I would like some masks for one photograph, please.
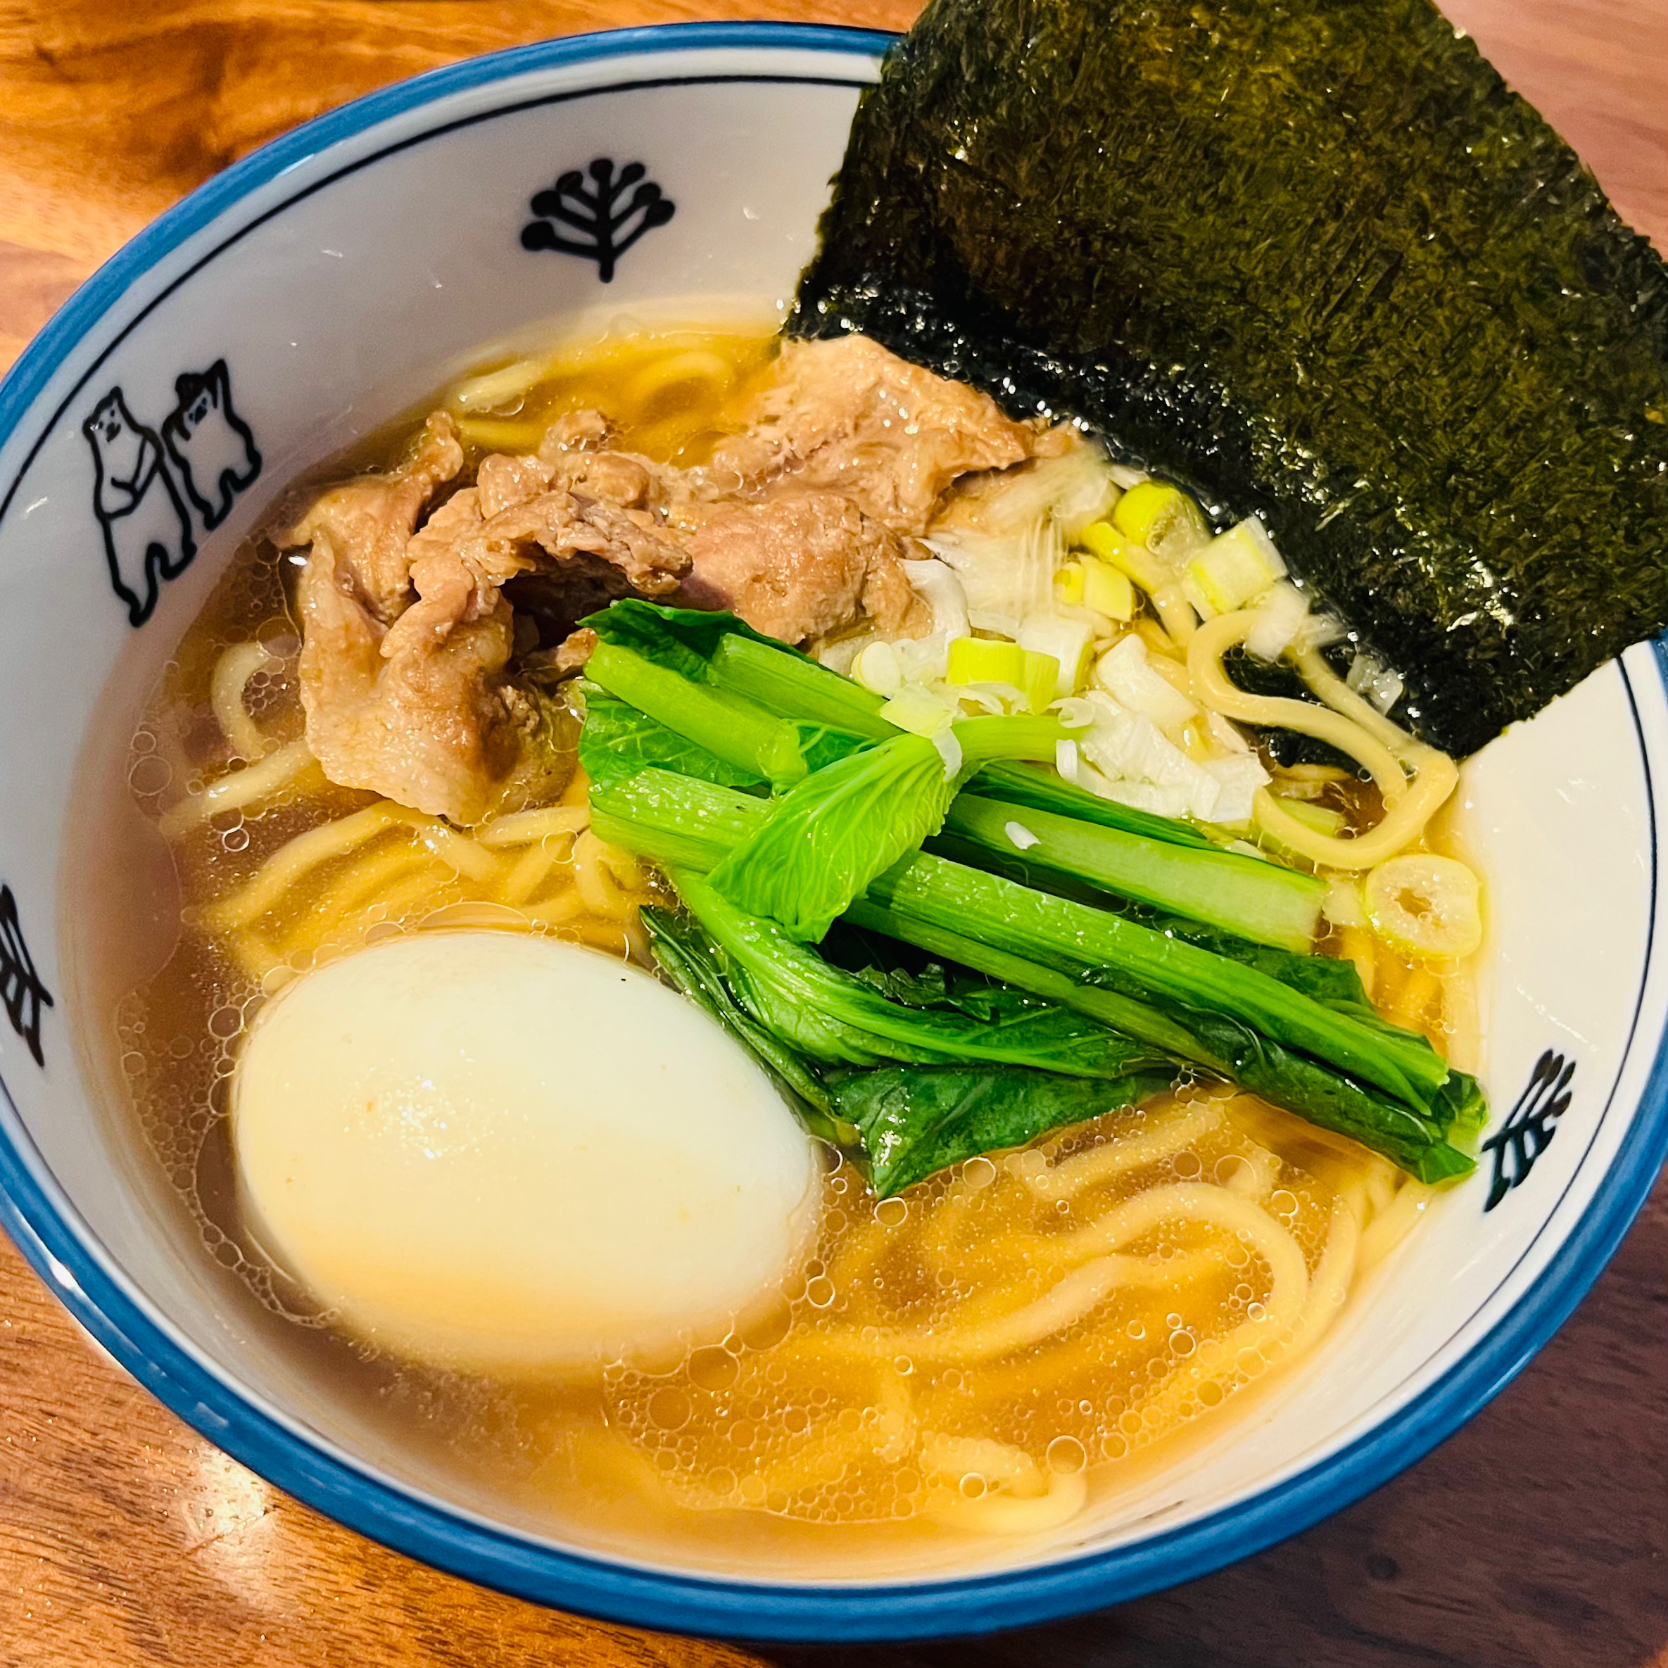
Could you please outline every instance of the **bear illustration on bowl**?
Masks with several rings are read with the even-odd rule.
[[[112,589],[126,605],[132,626],[143,626],[155,609],[162,583],[181,574],[196,554],[199,534],[219,526],[230,513],[235,498],[258,478],[262,460],[249,427],[233,408],[227,364],[222,358],[202,372],[185,372],[175,379],[176,404],[157,431],[133,417],[120,386],[111,387],[82,425],[95,460],[94,511],[101,527]]]

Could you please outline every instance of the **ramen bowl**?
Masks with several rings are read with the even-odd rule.
[[[179,1213],[128,1112],[110,1056],[112,992],[147,969],[110,965],[98,928],[118,908],[168,912],[169,875],[112,860],[92,787],[121,767],[143,703],[229,560],[284,485],[387,424],[491,344],[529,340],[563,321],[783,311],[808,256],[860,91],[874,80],[887,38],[832,28],[691,25],[568,39],[472,61],[371,96],[293,132],[217,177],[133,240],[69,302],[0,386],[0,1212],[27,1259],[87,1330],[173,1411],[259,1474],[358,1531],[460,1575],[537,1601],[643,1626],[745,1637],[852,1640],[968,1633],[1030,1623],[1131,1598],[1243,1557],[1350,1503],[1449,1435],[1520,1370],[1589,1288],[1634,1216],[1668,1148],[1668,907],[1658,883],[1658,793],[1668,777],[1668,674],[1658,645],[1640,645],[1464,766],[1462,832],[1490,896],[1482,1078],[1493,1110],[1476,1175],[1441,1197],[1301,1366],[1051,1539],[994,1543],[975,1566],[762,1578],[744,1567],[690,1567],[567,1541],[447,1481],[226,1292],[228,1276]]]

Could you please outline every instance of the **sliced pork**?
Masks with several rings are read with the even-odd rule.
[[[959,474],[1013,465],[1031,456],[1039,436],[1035,428],[1008,419],[988,396],[904,361],[867,337],[853,335],[822,341],[784,343],[773,380],[757,396],[747,430],[719,446],[705,474],[714,491],[756,493],[778,479],[790,478],[798,485],[840,491],[896,534],[925,534],[936,501]]]
[[[398,471],[329,490],[276,542],[309,550],[297,597],[303,625],[301,680],[309,746],[331,779],[464,824],[482,820],[512,792],[533,793],[555,753],[550,732],[567,721],[539,692],[511,677],[515,614],[502,589],[513,577],[566,566],[606,595],[669,593],[689,564],[685,552],[656,532],[653,514],[635,507],[654,486],[652,475],[631,460],[491,457],[477,471],[477,485],[457,491],[416,527],[433,494],[460,471],[463,457],[449,416],[431,416],[411,462]],[[624,505],[567,488],[569,479],[624,499]]]
[[[795,492],[775,495],[758,502],[736,501],[709,506],[685,541],[692,566],[683,586],[683,599],[693,607],[730,609],[759,631],[794,644],[845,630],[866,617],[887,635],[917,635],[929,628],[930,612],[910,587],[900,563],[901,545],[890,529],[866,515],[851,498],[835,492]]]
[[[597,410],[572,411],[550,426],[535,453],[482,458],[470,483],[457,486],[465,458],[451,417],[433,414],[403,468],[326,490],[278,541],[308,551],[298,598],[304,634],[301,678],[309,744],[330,779],[466,824],[537,793],[556,756],[551,737],[569,721],[540,685],[580,664],[592,643],[576,622],[614,598],[632,595],[732,610],[758,630],[796,644],[868,628],[890,637],[923,635],[932,617],[901,566],[908,537],[923,535],[946,488],[970,472],[1002,469],[1051,450],[1057,437],[1006,418],[988,397],[911,365],[863,337],[786,345],[742,432],[721,443],[708,467],[685,471],[618,448],[609,420]]]
[[[281,549],[309,545],[328,548],[338,582],[345,585],[385,624],[397,617],[411,598],[407,546],[420,516],[439,487],[455,479],[463,466],[463,454],[451,416],[439,411],[428,419],[411,459],[404,466],[385,475],[363,477],[325,490],[278,540]]]

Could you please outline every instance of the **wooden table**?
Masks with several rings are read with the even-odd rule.
[[[978,1643],[837,1653],[841,1664],[1193,1668],[1668,1668],[1668,1179],[1592,1295],[1527,1372],[1465,1430],[1390,1486],[1290,1543],[1189,1586],[1080,1621]],[[673,1666],[830,1663],[828,1651],[738,1649],[597,1626],[475,1589],[368,1543],[265,1485],[165,1412],[85,1339],[0,1237],[0,1668],[234,1668]],[[701,17],[770,15],[904,28],[917,7],[906,0],[273,0],[0,0],[0,369],[81,279],[151,217],[225,164],[298,121],[382,83],[474,52],[597,27]],[[1586,156],[1627,218],[1668,248],[1668,0],[1448,0],[1447,9]]]

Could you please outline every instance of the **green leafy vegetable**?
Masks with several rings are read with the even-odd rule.
[[[749,1047],[819,1133],[862,1148],[878,1188],[898,1187],[982,1146],[1023,1141],[1086,1105],[1122,1104],[1174,1080],[1180,1063],[1234,1081],[1324,1126],[1353,1136],[1430,1181],[1464,1173],[1483,1108],[1475,1083],[1450,1070],[1425,1040],[1378,1017],[1351,965],[1308,954],[1319,888],[1312,878],[1218,848],[1179,824],[1081,807],[1066,786],[1012,761],[1048,757],[1060,732],[1055,719],[981,717],[956,724],[968,769],[1015,798],[956,793],[935,743],[889,726],[881,739],[869,703],[837,694],[824,669],[698,617],[638,604],[592,653],[592,825],[598,835],[667,867],[691,919],[651,911],[645,920],[663,971]],[[967,968],[837,965],[866,928]],[[939,828],[988,868],[1019,866],[1036,887],[918,849]],[[844,915],[832,959],[807,948]],[[1126,900],[1119,913],[1094,904],[1110,890]],[[783,795],[771,802],[754,791],[768,782]],[[1014,851],[1013,824],[1029,831]],[[1097,1082],[1087,1097],[1068,1085]]]
[[[1107,800],[1062,780],[1054,771],[1019,762],[1000,762],[986,765],[968,785],[973,792],[1019,805],[1050,811],[1078,820],[1155,840],[1202,849],[1213,849],[1213,842],[1193,825]]]
[[[1078,820],[1045,810],[963,792],[950,809],[944,828],[975,846],[1008,858],[1017,852],[1027,868],[1054,872],[1160,908],[1172,910],[1251,940],[1294,951],[1311,949],[1327,884],[1317,877],[1237,854],[1170,843]],[[1010,831],[1017,824],[1030,839],[1018,847]]]
[[[1466,1112],[1482,1105],[1475,1083],[1446,1066],[1425,1039],[1390,1025],[1369,1008],[1352,966],[1325,958],[1292,954],[1222,937],[1244,962],[1093,910],[931,857],[915,857],[887,871],[846,918],[1083,1014],[1164,1056],[1186,1060],[1390,1157],[1412,1173],[1432,1182],[1468,1172]],[[747,795],[653,771],[599,793],[592,815],[602,836],[663,862],[666,849],[697,848],[713,867],[727,838],[756,826],[769,810]],[[842,1052],[833,994],[875,978],[841,973],[777,932],[782,954],[774,959],[768,933],[759,950],[772,979],[737,992],[761,1022],[814,1060],[865,1065],[900,1057],[896,1044],[861,1039],[861,1025],[849,1025]],[[894,1023],[907,982],[868,988]],[[932,1054],[913,1029],[914,1063],[948,1063],[986,1056]],[[1264,1024],[1235,1009],[1245,980],[1258,995]],[[696,881],[686,872],[674,877],[687,902]],[[975,1031],[980,1020],[963,1002],[964,1018]]]
[[[725,976],[721,952],[697,924],[656,908],[641,914],[659,967],[682,992],[698,1003],[758,1058],[813,1133],[853,1153],[878,1197],[888,1197],[939,1170],[975,1154],[1024,1143],[1049,1130],[1136,1103],[1171,1086],[1173,1071],[1162,1064],[1114,1078],[1082,1078],[1029,1068],[998,1065],[922,1066],[885,1065],[864,1070],[835,1068],[823,1074],[763,1025],[737,1000]],[[986,1023],[999,1013],[1035,1012],[1047,1006],[1025,993],[982,982],[961,994],[960,1005]],[[957,1005],[944,969],[934,964],[919,978],[901,974],[884,976],[892,990],[909,992],[921,1007]]]
[[[802,283],[792,328],[810,334],[863,330],[911,359],[984,387],[1015,412],[1069,412],[1202,496],[1218,525],[1257,513],[1296,575],[1408,684],[1397,713],[1428,741],[1467,754],[1668,621],[1668,268],[1621,222],[1577,157],[1427,0],[933,0],[859,109],[817,257]]]
[[[1137,1073],[1111,1080],[1087,1080],[1013,1067],[946,1066],[940,1067],[896,1067],[831,1074],[828,1090],[839,1115],[861,1131],[872,1189],[885,1199],[945,1167],[980,1153],[1022,1145],[1051,1130],[1136,1104],[1169,1086],[1168,1076],[1159,1072]]]
[[[986,1020],[953,1007],[922,1009],[891,1002],[865,982],[834,967],[771,923],[736,909],[703,879],[676,870],[671,877],[682,901],[723,954],[729,985],[754,1018],[796,1051],[821,1064],[871,1066],[884,1063],[963,1064],[970,1060],[1026,1065],[1080,1077],[1119,1077],[1133,1070],[1169,1067],[1161,1055],[1056,1002],[1020,1000]]]
[[[1242,1021],[1270,1039],[1309,1054],[1416,1107],[1425,1107],[1449,1073],[1446,1064],[1425,1039],[1409,1032],[1385,1031],[1317,1002],[1255,968],[1102,911],[923,853],[913,856],[876,879],[868,896],[904,916],[914,915],[1044,965],[1094,969],[1105,986],[1141,1001],[1218,1013]]]
[[[752,780],[764,780],[779,788],[790,786],[815,770],[869,744],[863,740],[825,726],[787,721],[719,688],[693,680],[644,658],[633,650],[600,642],[587,663],[587,677],[606,691]]]
[[[693,681],[705,683],[756,704],[779,717],[832,727],[866,739],[883,740],[894,734],[896,728],[877,716],[884,701],[859,685],[824,667],[801,651],[758,632],[730,612],[680,609],[636,599],[623,599],[580,622],[605,643],[630,650]]]
[[[712,660],[727,639],[736,638],[766,647],[773,653],[810,662],[798,651],[762,635],[730,612],[683,609],[632,598],[613,601],[608,607],[583,619],[579,625],[594,632],[599,642],[630,650],[695,682],[709,681]]]
[[[768,820],[772,811],[767,801],[658,768],[647,768],[632,776],[602,783],[591,790],[591,826],[600,838],[667,868],[705,873],[718,866],[730,851],[753,836]]]
[[[585,689],[585,719],[579,742],[579,761],[593,787],[633,775],[645,768],[656,767],[727,786],[760,787],[767,785],[763,775],[729,762],[594,685]]]
[[[608,692],[730,764],[780,786],[803,778],[809,770],[796,729],[779,718],[725,697],[703,684],[647,659],[633,650],[603,641],[594,650],[585,668],[588,677]]]
[[[857,683],[780,644],[766,644],[753,637],[732,633],[721,638],[709,664],[713,682],[784,716],[832,726],[871,740],[885,740],[896,734],[896,727],[878,715],[885,702]]]
[[[929,740],[907,733],[895,733],[892,738],[814,772],[780,800],[767,822],[712,870],[711,885],[741,909],[774,919],[793,939],[818,942],[832,923],[881,871],[914,849],[941,824],[955,789],[946,779],[944,759]]]
[[[696,928],[663,909],[645,908],[640,915],[657,963],[681,992],[707,1011],[762,1063],[814,1134],[841,1146],[859,1138],[855,1125],[836,1116],[832,1100],[819,1077],[800,1056],[787,1047],[737,1002],[726,982],[710,941]]]
[[[1086,981],[1087,968],[1068,973],[996,949],[918,916],[906,916],[866,899],[853,906],[851,920],[1074,1008],[1233,1082],[1319,1126],[1346,1136],[1387,1157],[1423,1181],[1436,1183],[1468,1174],[1475,1166],[1469,1150],[1487,1115],[1475,1080],[1453,1072],[1423,1113],[1264,1036],[1230,1016],[1196,1010],[1165,1011]]]
[[[971,772],[987,765],[1013,761],[1053,761],[1057,745],[1069,735],[1057,718],[1050,715],[1024,716],[988,715],[959,720],[951,727],[962,753],[964,772]]]

